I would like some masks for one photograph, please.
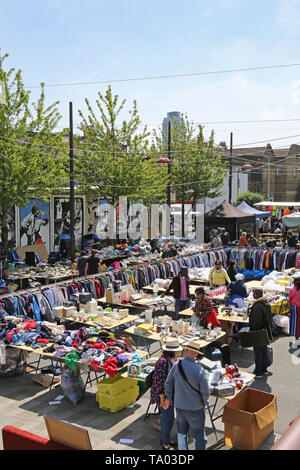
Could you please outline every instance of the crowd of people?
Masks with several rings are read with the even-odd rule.
[[[163,347],[163,354],[156,364],[151,390],[151,403],[155,403],[159,406],[161,439],[162,449],[169,450],[188,450],[188,431],[192,436],[195,450],[202,450],[206,449],[207,440],[205,432],[205,411],[208,405],[209,393],[208,383],[204,370],[197,360],[203,355],[198,344],[192,341],[182,347],[176,337],[168,340]],[[226,286],[225,306],[231,305],[237,308],[245,308],[245,300],[249,294],[243,275],[237,272],[234,261],[230,263],[226,271],[219,260],[211,270],[209,287]],[[270,303],[264,294],[262,288],[254,288],[253,293],[253,301],[248,307],[248,324],[250,332],[265,330],[270,343],[272,339],[272,315]],[[200,287],[195,290],[196,300],[191,321],[204,328],[213,328],[220,325],[212,300],[207,294],[205,287]],[[290,335],[295,335],[296,343],[300,347],[300,275],[294,275],[294,286],[289,290],[289,301],[291,309],[290,322]],[[184,267],[165,293],[173,292],[177,305],[175,318],[178,318],[179,309],[184,308],[189,304],[189,285],[188,270]],[[272,373],[267,369],[270,365],[269,349],[267,345],[253,346],[254,358],[254,372],[255,380],[259,380]],[[177,442],[171,439],[171,433],[175,420],[176,414]]]
[[[207,442],[205,431],[205,411],[208,405],[209,393],[208,381],[204,370],[197,360],[203,356],[198,343],[190,341],[182,347],[177,338],[167,339],[162,348],[163,352],[155,367],[151,389],[151,403],[157,404],[159,408],[161,439],[161,445],[163,450],[175,450],[176,446],[180,450],[188,450],[188,433],[190,430],[193,440],[195,450],[205,450]],[[272,321],[271,309],[266,297],[264,297],[262,289],[256,288],[253,292],[254,301],[250,309],[249,318],[249,327],[250,331],[266,330],[270,341],[272,337],[271,329]],[[214,308],[210,299],[206,294],[204,287],[199,287],[196,291],[197,301],[193,309],[196,320],[200,326],[207,328],[208,324],[213,328],[220,325]],[[260,379],[265,375],[269,375],[268,367],[269,363],[268,350],[266,346],[254,346],[254,369],[255,379]],[[249,295],[244,284],[244,279],[237,274],[234,281],[229,284],[232,302],[238,298],[243,299]],[[300,313],[300,277],[295,282],[295,286],[291,290],[290,301],[297,303]],[[171,433],[175,420],[176,412],[177,442],[171,439]],[[299,323],[297,327],[298,335],[300,337]]]

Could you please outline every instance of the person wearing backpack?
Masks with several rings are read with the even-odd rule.
[[[195,362],[200,353],[200,346],[197,342],[189,341],[184,347],[184,359],[178,361],[171,370],[165,383],[165,394],[166,398],[163,405],[163,409],[168,409],[169,406],[174,405],[176,409],[177,435],[178,441],[178,450],[188,450],[188,432],[190,428],[193,439],[195,450],[205,450],[207,442],[205,431],[205,409],[209,396],[209,388],[207,379],[203,368]]]

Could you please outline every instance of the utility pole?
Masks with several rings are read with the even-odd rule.
[[[168,151],[167,155],[169,160],[168,167],[168,176],[170,176],[171,172],[171,162],[170,164],[171,156],[171,123],[169,120],[168,125]],[[167,203],[171,211],[171,183],[169,179],[167,190]]]
[[[69,196],[70,206],[70,253],[71,261],[73,262],[75,258],[75,232],[74,228],[75,224],[75,220],[74,213],[75,215],[74,198],[74,161],[73,138],[73,107],[72,102],[69,102],[69,149],[70,171],[70,192]]]
[[[233,134],[231,131],[230,136],[230,148],[229,165],[229,203],[232,204],[232,158],[233,140]]]
[[[268,156],[267,171],[268,169],[267,176],[267,200],[270,201],[271,199],[270,182],[270,156]]]

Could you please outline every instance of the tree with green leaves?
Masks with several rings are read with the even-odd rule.
[[[4,70],[4,62],[8,55],[0,55],[0,82],[2,90],[0,104],[0,194],[1,216],[1,236],[4,260],[7,260],[8,250],[8,240],[7,217],[9,207],[14,205],[24,207],[30,198],[44,198],[48,196],[54,191],[66,185],[67,153],[68,149],[63,140],[63,133],[53,133],[61,117],[57,109],[58,101],[47,107],[45,100],[44,84],[41,84],[40,98],[35,102],[30,102],[30,92],[25,89],[22,79],[21,71],[13,68]]]
[[[180,120],[173,119],[171,123],[171,190],[177,200],[181,201],[182,207],[182,215],[184,212],[184,202],[191,199],[195,202],[202,198],[213,198],[222,195],[222,188],[227,171],[226,169],[227,163],[222,160],[222,152],[216,146],[214,140],[214,131],[211,131],[209,140],[205,142],[203,131],[203,126],[196,126],[188,120],[187,115],[182,115]],[[154,134],[157,150],[160,153],[166,152],[167,135],[164,128],[163,135],[159,135],[155,130]],[[184,217],[182,217],[182,237],[184,234]]]
[[[81,135],[76,140],[75,176],[76,184],[83,192],[97,195],[104,198],[111,204],[115,206],[121,196],[126,196],[132,202],[141,201],[145,204],[162,201],[165,197],[168,179],[167,170],[156,163],[157,156],[149,142],[149,133],[146,127],[142,128],[136,101],[133,102],[133,107],[129,110],[127,120],[125,113],[125,98],[120,102],[119,95],[113,95],[110,85],[104,95],[99,91],[95,111],[88,99],[84,99],[88,110],[86,116],[83,111],[79,110],[81,121],[79,128]],[[124,118],[120,119],[123,112]]]
[[[245,191],[239,195],[235,203],[235,206],[237,206],[244,201],[250,206],[253,207],[254,205],[255,204],[263,201],[264,200],[264,196],[263,195],[259,193],[255,193],[250,191]]]

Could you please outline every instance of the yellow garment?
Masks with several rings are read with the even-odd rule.
[[[135,276],[131,273],[129,276],[131,285],[132,285],[134,289],[136,289],[134,277]]]
[[[219,270],[218,270],[214,267],[210,269],[209,279],[210,285],[215,285],[220,286],[225,285],[226,281],[229,283],[231,282],[229,277],[226,271],[223,267]]]

